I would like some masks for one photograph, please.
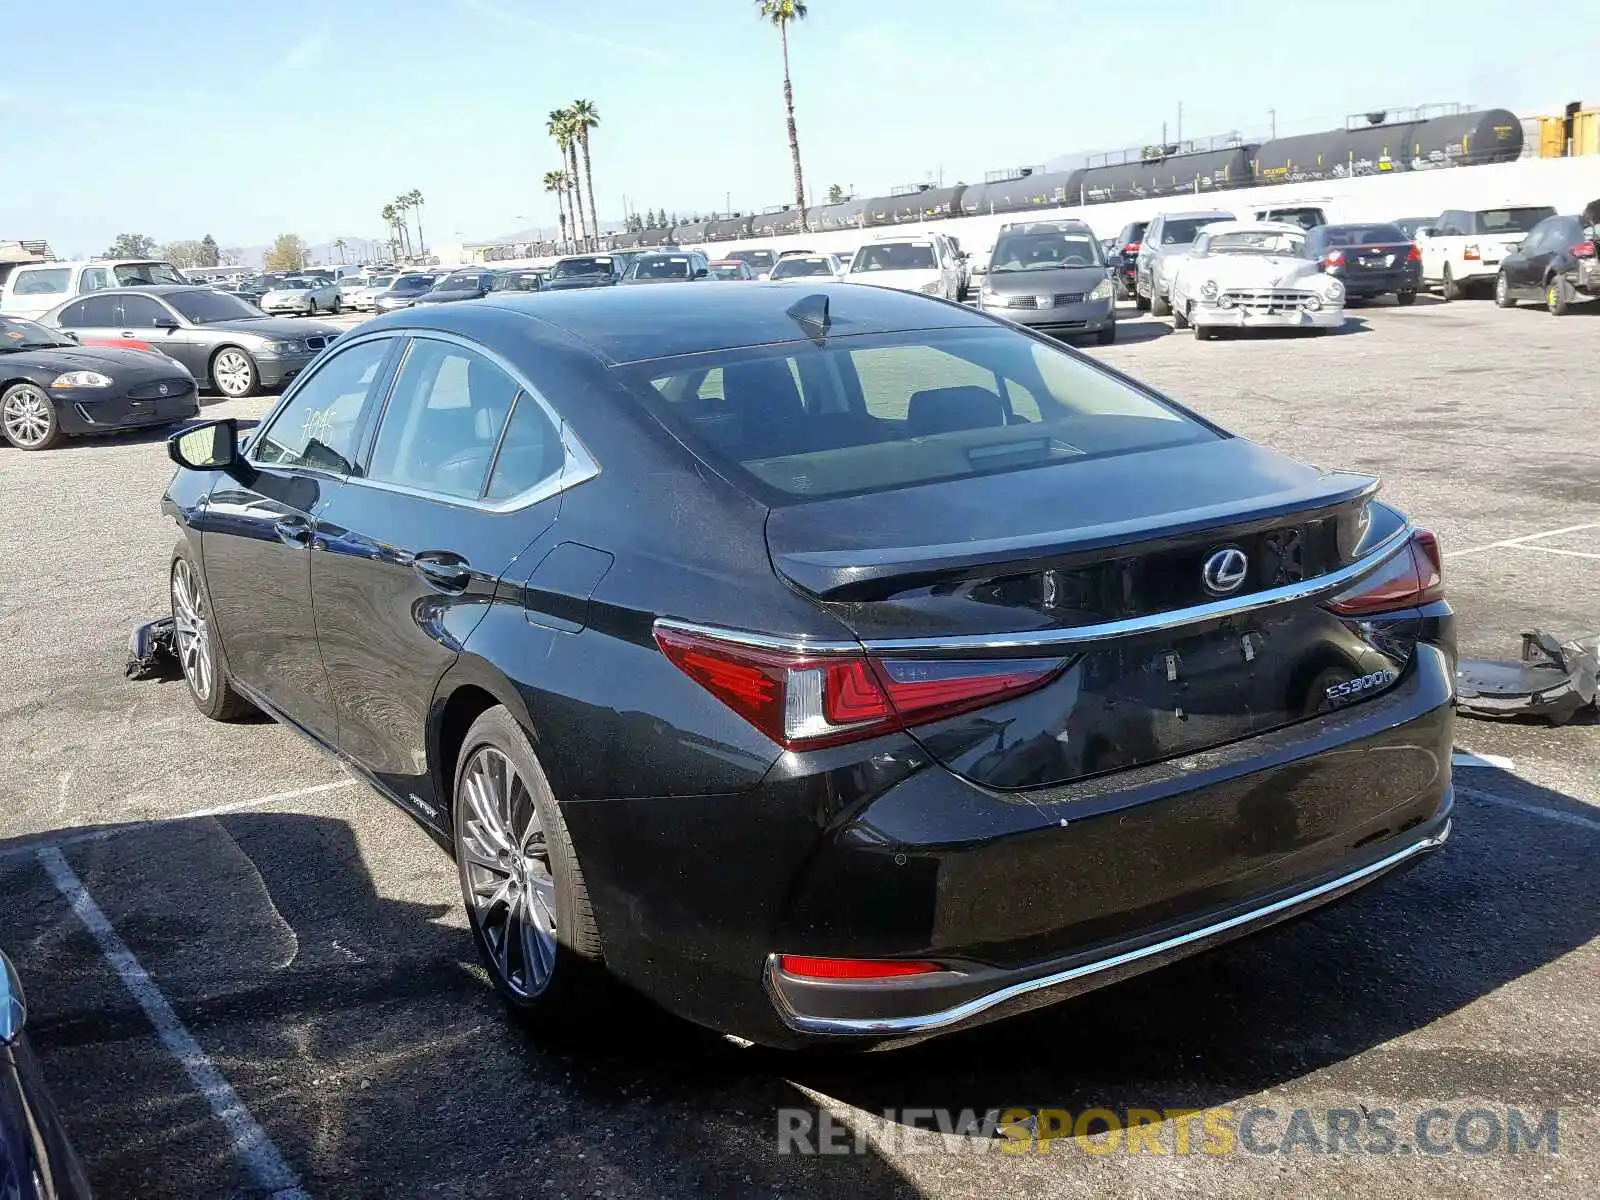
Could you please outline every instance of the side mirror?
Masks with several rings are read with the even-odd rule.
[[[169,437],[167,444],[169,457],[179,466],[194,471],[227,470],[239,464],[240,457],[237,421],[231,418],[199,424]]]
[[[1416,239],[1422,239],[1431,237],[1436,235],[1436,227],[1426,226],[1418,229],[1415,236]]]
[[[179,327],[177,320],[169,316],[164,315],[151,318],[150,323],[152,327],[160,329],[175,329]]]
[[[80,335],[74,331],[68,330],[59,330],[60,334],[67,339],[73,342],[81,342]]]
[[[707,268],[700,267],[695,269],[694,276],[695,279],[702,279],[707,277],[708,273]]]
[[[973,275],[986,275],[988,271],[987,263],[977,263],[972,266],[971,271]]]

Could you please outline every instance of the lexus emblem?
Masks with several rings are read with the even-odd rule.
[[[1207,591],[1214,595],[1226,595],[1237,591],[1244,582],[1248,573],[1248,560],[1243,551],[1237,547],[1229,546],[1214,551],[1205,561],[1202,570],[1202,581]]]
[[[164,384],[160,384],[158,390],[159,394],[163,396],[168,395],[168,385]]]

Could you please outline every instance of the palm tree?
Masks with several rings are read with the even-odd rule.
[[[569,192],[569,205],[575,214],[575,236],[583,242],[588,241],[581,199],[577,186],[576,130],[569,112],[563,108],[549,112],[547,130],[556,142],[562,155],[564,175]]]
[[[787,113],[787,129],[793,168],[795,191],[795,203],[800,215],[800,229],[808,232],[805,210],[805,197],[794,110],[793,94],[790,76],[787,36],[787,27],[790,22],[804,20],[808,14],[808,7],[804,0],[755,0],[759,16],[778,28],[782,47],[784,75],[784,95]]]
[[[424,202],[421,190],[414,189],[403,196],[408,207],[417,209],[417,246],[420,253],[426,254],[426,247],[422,229],[421,210]]]
[[[408,255],[414,255],[417,247],[411,242],[408,214],[413,205],[409,193],[401,193],[393,202],[403,240],[406,246]]]
[[[333,243],[333,248],[339,253],[339,260],[341,264],[345,262],[345,252],[347,245],[345,238],[339,237]]]
[[[547,171],[542,178],[546,191],[554,193],[557,197],[561,232],[561,243],[565,246],[567,235],[567,227],[568,221],[564,202],[567,186],[567,179],[564,171]]]
[[[379,212],[387,227],[391,246],[397,259],[400,257],[400,247],[397,235],[397,213],[395,207],[392,203],[384,206]]]
[[[573,102],[567,111],[576,135],[577,143],[582,152],[584,179],[591,225],[597,248],[600,233],[592,183],[592,168],[590,154],[590,130],[597,127],[601,120],[597,107],[592,101],[580,99]]]

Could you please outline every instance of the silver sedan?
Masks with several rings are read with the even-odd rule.
[[[297,315],[314,316],[321,312],[338,314],[343,306],[338,284],[334,281],[317,277],[295,277],[284,280],[264,295],[258,305],[268,315]]]

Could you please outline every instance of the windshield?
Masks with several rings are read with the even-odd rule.
[[[1527,233],[1541,221],[1555,214],[1553,207],[1535,207],[1513,208],[1480,211],[1475,214],[1478,231],[1485,234],[1506,233]]]
[[[275,290],[308,290],[318,285],[315,281],[297,278],[282,281],[274,285]]]
[[[1098,267],[1104,265],[1103,249],[1090,233],[1067,233],[1051,231],[1005,234],[1000,237],[991,255],[989,268],[991,273],[1002,273],[1059,269],[1065,267]]]
[[[686,257],[677,256],[641,257],[630,268],[629,277],[637,279],[686,279],[691,277],[690,260]]]
[[[777,263],[770,274],[773,280],[796,277],[831,276],[835,273],[828,260],[820,258],[794,258],[782,260]]]
[[[909,243],[887,243],[863,247],[858,253],[851,269],[852,273],[870,272],[886,270],[937,270],[939,266],[932,243]]]
[[[118,286],[133,286],[151,284],[184,284],[189,282],[175,269],[168,264],[159,262],[120,264],[112,269]]]
[[[57,333],[34,322],[0,315],[0,352],[10,352],[56,346],[73,345]]]
[[[380,289],[389,287],[393,282],[394,276],[378,276],[370,279],[367,286]]]
[[[435,277],[430,275],[409,275],[395,278],[390,290],[396,293],[405,294],[419,294],[428,290],[433,286]]]
[[[201,324],[244,319],[258,318],[262,315],[258,309],[233,295],[214,291],[194,291],[168,294],[165,298],[178,313],[192,323]]]
[[[775,255],[771,250],[746,250],[729,252],[728,258],[741,260],[758,272],[771,267],[775,261]]]
[[[565,259],[556,263],[551,273],[551,278],[560,279],[605,277],[614,273],[613,261],[608,257],[581,258]]]
[[[830,337],[820,345],[809,340],[676,357],[614,368],[645,406],[710,464],[776,504],[844,494],[886,491],[962,476],[1001,473],[1215,439],[1211,429],[1086,360],[1008,328],[911,330],[889,334]]]
[[[1163,222],[1160,244],[1164,246],[1191,244],[1201,229],[1208,225],[1233,218],[1217,216],[1196,217]]]
[[[478,290],[482,285],[482,276],[476,273],[466,273],[468,274],[451,275],[439,280],[434,286],[434,290],[449,291]]]
[[[1303,235],[1260,230],[1227,232],[1208,236],[1207,252],[1211,254],[1245,254],[1286,255],[1296,257],[1306,257],[1306,239]]]

